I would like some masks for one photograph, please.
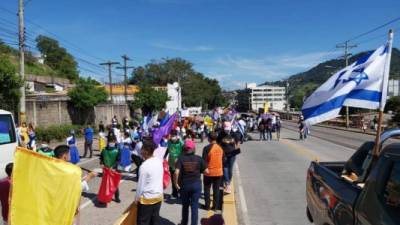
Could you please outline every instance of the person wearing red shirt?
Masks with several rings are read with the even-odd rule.
[[[7,175],[8,176],[4,179],[0,180],[0,199],[2,211],[3,224],[6,225],[8,224],[9,201],[11,182],[11,176],[13,167],[13,163],[10,163],[6,165],[5,171]]]

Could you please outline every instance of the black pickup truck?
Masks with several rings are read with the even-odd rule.
[[[307,199],[307,216],[310,221],[317,225],[400,225],[400,143],[395,143],[398,141],[386,141],[395,136],[400,136],[400,129],[394,129],[383,133],[379,144],[380,152],[377,158],[372,156],[375,142],[366,142],[359,148],[347,162],[312,162],[307,173],[306,191]]]

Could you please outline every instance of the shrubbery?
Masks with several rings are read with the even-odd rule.
[[[56,140],[61,141],[66,139],[69,135],[70,130],[75,130],[75,133],[77,137],[82,136],[82,129],[85,127],[80,125],[74,125],[65,124],[61,125],[54,125],[47,127],[37,127],[35,131],[37,140],[40,141],[50,142],[52,140]]]

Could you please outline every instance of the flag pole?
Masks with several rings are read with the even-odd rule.
[[[391,59],[392,47],[393,38],[394,34],[392,29],[390,29],[388,35],[388,53],[387,57],[383,77],[384,75],[384,78],[382,82],[382,93],[378,117],[378,125],[376,133],[375,141],[375,145],[373,155],[374,159],[378,157],[380,152],[380,138],[382,131],[382,126],[384,113],[383,113],[386,101],[387,95],[387,89],[389,77],[390,69],[390,63]]]

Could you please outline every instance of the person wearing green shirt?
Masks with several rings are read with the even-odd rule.
[[[117,169],[118,162],[120,157],[120,153],[117,147],[115,135],[111,134],[108,137],[108,145],[101,151],[100,160],[100,164],[104,166],[105,167],[115,170]],[[119,190],[117,187],[117,189],[114,196],[115,200],[115,202],[120,203],[121,201],[119,197]]]
[[[180,137],[178,135],[176,130],[172,130],[170,134],[171,135],[169,140],[168,141],[166,156],[168,153],[168,158],[169,168],[171,176],[171,183],[173,182],[172,177],[173,174],[175,173],[176,163],[177,160],[182,153],[184,144]],[[177,188],[173,185],[172,186],[172,197],[178,198],[178,192]]]

